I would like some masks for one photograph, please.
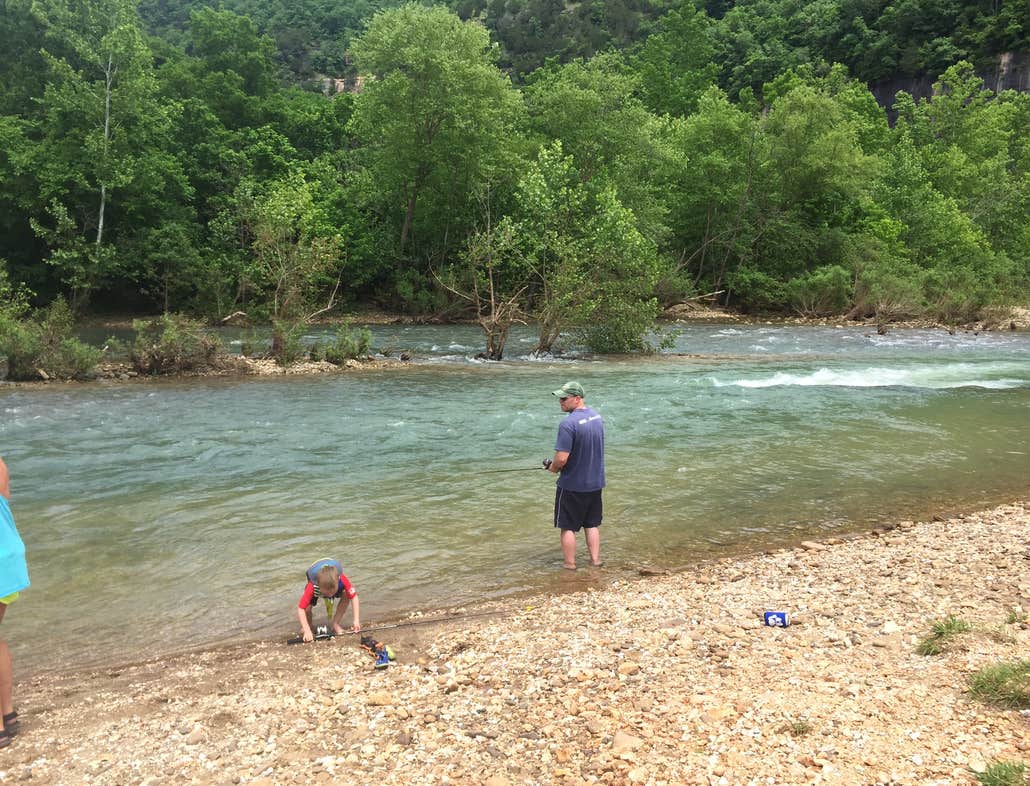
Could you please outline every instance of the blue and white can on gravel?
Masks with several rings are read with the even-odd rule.
[[[764,619],[765,625],[772,627],[787,627],[790,623],[790,616],[788,612],[776,611],[766,611],[764,614]]]

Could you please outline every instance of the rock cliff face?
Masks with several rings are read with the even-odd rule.
[[[999,55],[992,70],[978,70],[978,74],[983,80],[986,87],[996,93],[1006,90],[1014,90],[1022,92],[1030,92],[1030,52],[1009,52]],[[870,88],[879,104],[887,109],[892,122],[895,116],[892,111],[895,95],[901,90],[920,100],[932,96],[934,83],[940,76],[923,75],[915,78],[901,78],[888,80],[872,84]]]

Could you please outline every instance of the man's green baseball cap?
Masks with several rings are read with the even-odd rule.
[[[553,391],[553,395],[560,398],[577,397],[584,397],[585,395],[583,387],[577,382],[573,381],[569,381],[563,385],[560,389]]]

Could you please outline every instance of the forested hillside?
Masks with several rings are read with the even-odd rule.
[[[0,0],[0,325],[63,296],[77,310],[186,311],[215,319],[236,311],[287,324],[343,303],[365,302],[425,315],[478,315],[497,341],[512,318],[538,322],[543,350],[571,331],[597,349],[637,349],[660,305],[711,292],[728,305],[789,313],[970,319],[989,307],[1026,299],[1030,263],[1029,94],[986,90],[977,73],[1006,53],[1027,52],[1028,1],[983,3],[750,0],[735,5],[629,1],[571,5],[540,0],[466,0],[446,5],[228,0],[217,11],[200,3],[115,0]],[[925,74],[936,82],[932,98],[898,95],[893,126],[868,86],[889,76]],[[323,77],[346,78],[360,89],[323,92]]]

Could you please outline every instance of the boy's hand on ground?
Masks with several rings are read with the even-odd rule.
[[[309,631],[305,631],[303,634],[303,640],[306,644],[312,642],[314,638],[312,633]]]
[[[354,623],[352,626],[351,630],[356,633],[360,631],[361,627],[360,623]]]

